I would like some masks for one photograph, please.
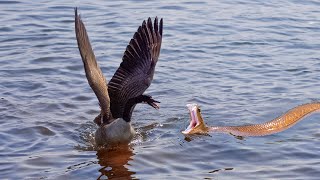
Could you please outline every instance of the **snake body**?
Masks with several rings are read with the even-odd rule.
[[[199,133],[201,134],[210,132],[214,132],[229,133],[236,136],[263,136],[281,132],[291,127],[308,115],[319,110],[320,110],[320,101],[311,103],[300,105],[288,111],[282,115],[270,121],[264,123],[258,124],[238,126],[216,126],[208,127],[205,125],[201,115],[199,107],[195,104],[189,105],[188,106],[190,112],[191,120],[190,124],[187,130],[183,131],[184,134],[192,134]]]

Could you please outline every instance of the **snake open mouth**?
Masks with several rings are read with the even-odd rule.
[[[186,130],[182,131],[183,134],[188,134],[195,128],[200,125],[200,123],[197,113],[198,108],[197,104],[188,104],[186,105],[189,111],[190,115],[190,123],[188,127],[187,126]]]

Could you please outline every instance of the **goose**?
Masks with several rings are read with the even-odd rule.
[[[155,109],[159,109],[158,105],[159,101],[155,100],[149,95],[143,94],[150,85],[153,79],[155,69],[160,53],[163,30],[163,21],[161,17],[159,24],[157,16],[153,23],[150,17],[142,23],[134,34],[127,47],[122,58],[120,65],[111,79],[108,84],[101,70],[94,55],[85,26],[75,7],[75,30],[78,47],[83,63],[86,76],[88,83],[97,97],[101,109],[100,113],[93,121],[99,126],[95,133],[95,141],[97,146],[111,146],[121,144],[129,144],[136,133],[131,123],[131,115],[137,103],[146,103]]]

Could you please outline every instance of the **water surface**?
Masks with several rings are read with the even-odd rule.
[[[188,125],[189,117],[185,104],[190,103],[197,103],[201,105],[203,116],[209,125],[237,125],[259,123],[275,118],[289,109],[301,104],[319,100],[320,80],[320,4],[316,1],[250,1],[246,0],[228,1],[178,1],[173,2],[145,1],[122,1],[108,2],[99,0],[93,1],[51,1],[27,2],[20,0],[0,1],[0,130],[0,179],[108,179],[116,178],[149,179],[314,179],[320,178],[319,114],[312,115],[285,132],[265,137],[251,137],[239,139],[227,134],[212,134],[208,136],[198,136],[186,137],[179,133]],[[98,101],[87,83],[76,43],[74,29],[74,7],[78,7],[86,26],[97,58],[106,78],[110,79],[119,65],[126,46],[133,34],[144,19],[157,16],[164,18],[164,34],[162,48],[153,83],[146,92],[161,102],[161,109],[157,111],[146,105],[137,105],[133,115],[133,122],[138,134],[130,145],[119,150],[108,151],[104,149],[98,150],[94,147],[93,134],[97,127],[92,121],[99,112]]]

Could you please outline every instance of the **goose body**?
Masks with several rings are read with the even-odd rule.
[[[103,145],[107,143],[109,145],[114,145],[127,144],[131,141],[135,134],[135,131],[131,124],[131,122],[127,122],[121,118],[118,118],[110,123],[99,127],[96,131],[95,134],[95,138],[96,144],[101,145]]]
[[[77,12],[77,8],[75,8],[75,27],[76,37],[80,54],[83,62],[86,76],[90,86],[96,95],[100,104],[101,112],[93,121],[99,126],[95,133],[95,140],[97,145],[112,145],[116,144],[129,143],[132,139],[135,133],[134,129],[131,124],[131,117],[135,106],[139,103],[146,103],[156,109],[160,107],[155,103],[159,103],[150,96],[143,94],[150,85],[153,79],[156,64],[160,53],[162,38],[163,21],[161,19],[159,23],[156,17],[153,23],[150,18],[142,23],[130,41],[124,53],[121,64],[109,82],[107,82],[97,62],[91,46],[85,26]]]

